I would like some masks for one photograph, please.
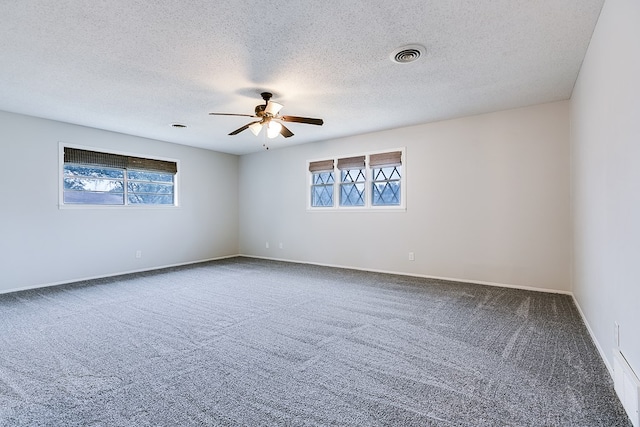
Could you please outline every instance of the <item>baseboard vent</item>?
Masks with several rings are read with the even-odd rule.
[[[635,427],[640,427],[640,415],[639,411],[640,405],[640,381],[622,354],[618,349],[614,349],[614,367],[614,384],[615,390],[632,422]]]

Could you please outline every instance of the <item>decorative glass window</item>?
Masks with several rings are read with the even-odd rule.
[[[311,173],[311,207],[333,207],[334,180],[334,161],[332,160],[312,162],[309,165],[309,170]]]
[[[340,171],[340,206],[365,206],[366,171],[365,166],[365,156],[338,159],[337,166]]]
[[[397,208],[404,208],[404,179],[402,166],[404,150],[369,154],[357,156],[309,162],[310,180],[310,208],[333,208],[349,210]]]
[[[177,162],[167,161],[143,158],[64,147],[62,204],[70,205],[176,205],[175,192],[175,176],[177,172]]]
[[[402,175],[401,166],[401,151],[387,153],[373,154],[370,156],[369,165],[372,171],[372,206],[399,206],[401,203],[401,179]]]

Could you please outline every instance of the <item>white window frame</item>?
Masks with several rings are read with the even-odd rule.
[[[368,164],[368,156],[362,155],[365,159],[365,163],[362,168],[348,168],[340,169],[336,163],[336,174],[338,175],[337,188],[334,188],[338,195],[337,203],[337,207],[344,209],[349,208],[365,208],[369,203],[369,186],[370,180]],[[357,187],[358,184],[362,184],[364,189],[363,192],[363,205],[342,205],[342,187],[346,185],[350,186],[352,185]],[[364,169],[364,181],[360,181],[344,182],[342,179],[343,170],[347,170],[352,171],[361,170]],[[356,175],[350,173],[351,178],[356,178],[360,175],[359,171]]]
[[[323,187],[331,187],[331,193],[333,205],[329,206],[313,206],[314,209],[332,209],[336,202],[335,197],[335,189],[336,183],[335,168],[330,171],[320,171],[317,173],[326,173],[331,172],[333,181],[331,184],[323,184],[319,185],[314,183],[313,176],[316,172],[308,172],[308,200],[307,204],[310,208],[312,205],[312,199],[311,201],[313,190],[314,188],[322,186]]]
[[[345,155],[326,156],[322,158],[307,160],[306,165],[307,186],[306,189],[306,209],[310,212],[361,212],[365,211],[376,212],[402,212],[406,211],[406,193],[407,181],[406,148],[402,147]],[[400,186],[400,195],[401,199],[399,205],[372,205],[372,192],[373,176],[369,161],[371,155],[385,153],[393,152],[400,151],[402,160]],[[341,172],[337,165],[337,160],[343,158],[357,157],[359,156],[365,156],[365,191],[364,198],[366,203],[362,206],[340,206]],[[317,161],[329,160],[334,159],[333,207],[313,206],[311,204],[312,173],[309,170],[309,164]]]
[[[59,142],[58,177],[58,185],[59,189],[58,206],[59,209],[153,209],[175,209],[180,207],[179,200],[179,188],[181,168],[179,159],[168,158],[138,153],[112,150],[90,146]],[[155,160],[175,162],[177,166],[177,171],[174,175],[173,188],[174,204],[127,204],[125,199],[125,204],[108,205],[96,204],[70,203],[64,203],[64,150],[66,147],[103,153],[136,157]],[[126,186],[126,174],[124,180]]]

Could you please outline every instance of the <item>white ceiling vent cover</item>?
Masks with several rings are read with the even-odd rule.
[[[413,62],[417,60],[425,54],[426,50],[423,46],[415,44],[401,47],[393,51],[390,55],[390,59],[394,62],[401,64],[405,64]]]

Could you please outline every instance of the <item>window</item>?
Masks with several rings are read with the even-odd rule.
[[[370,156],[369,164],[372,171],[372,205],[377,206],[399,206],[401,203],[401,152],[397,151],[395,152],[375,154]]]
[[[357,156],[309,162],[310,182],[310,208],[343,208],[356,209],[369,208],[373,209],[389,207],[401,208],[405,207],[402,162],[404,150],[398,150],[390,152],[375,153]],[[336,173],[339,179],[336,183]]]
[[[175,188],[175,178],[177,171],[177,163],[175,162],[99,152],[68,147],[64,147],[62,194],[62,204],[70,205],[176,205]]]
[[[333,205],[334,164],[334,160],[326,160],[328,161],[311,162],[309,166],[309,170],[311,173],[311,179],[312,183],[311,188],[311,206],[318,207],[332,207]]]
[[[355,157],[338,159],[338,164],[337,166],[340,171],[340,206],[365,206],[365,189],[366,179],[365,156]]]

